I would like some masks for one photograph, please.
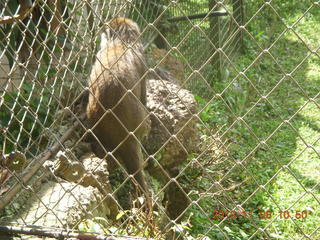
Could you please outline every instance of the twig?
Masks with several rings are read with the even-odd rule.
[[[227,188],[223,188],[223,189],[213,193],[210,193],[200,194],[201,196],[205,196],[209,197],[208,196],[212,197],[216,195],[219,195],[224,192],[228,192],[233,191],[237,188],[244,184],[245,183],[250,179],[248,177],[246,178],[242,181],[241,182],[231,186]]]
[[[4,226],[0,226],[0,234],[1,232],[13,235],[19,234],[32,235],[43,237],[47,237],[54,238],[58,239],[73,238],[81,240],[154,240],[150,238],[137,237],[125,236],[110,236],[87,234],[89,235],[82,234],[75,232],[60,231],[56,230],[46,229],[39,229],[28,227],[5,226]]]

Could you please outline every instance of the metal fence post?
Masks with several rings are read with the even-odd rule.
[[[212,42],[214,45],[212,63],[212,67],[213,69],[210,84],[212,84],[216,80],[221,81],[222,74],[222,69],[221,54],[219,50],[221,46],[220,37],[220,18],[218,17],[214,17],[210,18],[210,30],[211,28],[210,38]],[[218,10],[219,6],[218,2],[215,0],[209,0],[209,11],[214,10]]]
[[[236,23],[235,26],[235,31],[237,31],[238,26],[243,26],[244,24],[244,5],[243,0],[233,0],[233,17]],[[243,51],[244,46],[243,35],[242,29],[239,29],[238,33],[236,34],[235,39],[239,39],[238,43],[239,51]]]

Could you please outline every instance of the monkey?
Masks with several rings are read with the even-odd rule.
[[[146,70],[143,46],[142,42],[139,38],[141,33],[137,23],[127,18],[115,18],[107,23],[101,36],[100,49],[98,53],[89,78],[88,83],[89,94],[86,112],[90,127],[94,136],[103,147],[104,151],[98,151],[99,147],[94,147],[93,151],[99,158],[107,158],[107,161],[116,158],[125,167],[129,174],[132,174],[145,195],[146,199],[150,201],[148,188],[142,171],[143,165],[143,159],[141,147],[139,142],[146,137],[150,130],[150,121],[146,107],[146,81],[145,76]]]

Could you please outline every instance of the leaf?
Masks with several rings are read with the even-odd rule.
[[[92,220],[96,221],[105,222],[103,223],[108,223],[107,219],[106,219],[102,217],[96,217]]]
[[[247,237],[248,239],[248,236],[244,231],[240,229],[240,231],[239,231],[242,237],[246,239]]]
[[[138,200],[141,205],[143,205],[144,201],[145,201],[143,197],[138,197]]]
[[[225,230],[229,233],[230,233],[234,232],[227,226],[225,226],[224,229]]]
[[[117,232],[118,230],[118,228],[116,227],[110,227],[108,230],[113,234]]]
[[[126,211],[121,211],[117,214],[116,219],[117,220],[118,220],[123,217],[126,213]]]
[[[195,99],[198,103],[205,104],[205,100],[199,96],[195,95],[195,97],[194,95]]]
[[[270,235],[271,238],[279,239],[283,239],[285,238],[280,235],[273,233],[271,234]]]
[[[181,227],[184,229],[191,231],[191,228],[185,224],[181,224]]]

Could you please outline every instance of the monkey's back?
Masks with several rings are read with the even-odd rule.
[[[145,108],[141,102],[143,93],[146,89],[141,87],[141,79],[145,71],[143,60],[143,53],[134,49],[128,49],[125,45],[120,42],[115,42],[108,45],[98,53],[97,58],[92,70],[89,81],[89,102],[87,108],[87,116],[96,136],[102,144],[108,151],[112,151],[121,142],[126,138],[129,132],[133,132],[140,141],[148,131],[147,114]]]

